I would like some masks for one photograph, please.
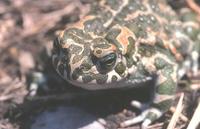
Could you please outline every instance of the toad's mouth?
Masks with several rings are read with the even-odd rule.
[[[153,80],[152,77],[145,77],[147,78],[133,80],[129,80],[125,78],[117,82],[106,83],[104,84],[99,84],[94,80],[88,83],[84,83],[84,82],[80,80],[81,81],[75,80],[68,80],[72,85],[83,88],[89,90],[104,90],[109,89],[126,88],[141,87],[139,86],[143,85],[148,82]]]
[[[153,80],[153,78],[152,76],[140,77],[136,78],[132,78],[130,79],[129,77],[125,78],[120,79],[122,80],[114,81],[110,81],[110,77],[104,78],[96,78],[90,79],[92,78],[87,75],[82,75],[84,76],[79,76],[79,78],[75,80],[66,80],[68,81],[73,85],[79,87],[90,90],[101,90],[106,89],[117,88],[138,87],[141,85],[143,85],[148,82]],[[104,77],[107,75],[97,75],[100,76]],[[95,75],[92,76],[95,77]],[[89,80],[91,81],[88,81]]]

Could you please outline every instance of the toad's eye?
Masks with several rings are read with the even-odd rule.
[[[96,62],[95,63],[100,71],[102,72],[106,72],[112,70],[112,69],[116,62],[117,55],[115,53],[111,53],[103,57],[96,59]]]

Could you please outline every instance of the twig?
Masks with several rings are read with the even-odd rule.
[[[15,78],[11,84],[8,85],[10,86],[6,86],[8,87],[1,93],[1,96],[8,94],[13,91],[18,89],[22,87],[25,82],[20,81],[17,77],[16,80]]]
[[[22,81],[18,80],[18,79],[17,77],[14,81],[9,84],[8,85],[6,89],[1,93],[0,98],[0,102],[6,101],[11,99],[14,98],[16,94],[12,93],[12,92],[17,90],[23,87],[25,82],[26,81]]]
[[[200,122],[200,103],[199,101],[198,107],[197,107],[193,116],[187,128],[188,129],[196,129],[198,125]]]
[[[172,117],[170,122],[167,128],[168,129],[174,129],[178,120],[179,117],[182,111],[183,107],[183,103],[184,93],[182,93],[176,108],[176,110]]]
[[[174,129],[185,129],[186,125],[186,123],[180,125],[176,128]]]
[[[192,84],[190,87],[191,89],[195,91],[196,90],[200,89],[200,84]]]
[[[189,121],[188,120],[188,118],[184,115],[181,113],[180,115],[180,119],[185,122]],[[170,110],[173,114],[176,110],[175,107],[171,107]]]
[[[15,95],[11,94],[8,95],[0,96],[0,102],[1,102],[11,99],[15,97]]]
[[[162,127],[164,125],[163,121],[162,123],[158,123],[147,127],[147,129],[154,129],[160,127]]]

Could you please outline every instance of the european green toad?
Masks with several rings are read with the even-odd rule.
[[[79,21],[73,24],[68,25],[66,29],[60,33],[56,40],[55,38],[52,59],[53,57],[53,64],[57,72],[66,80],[76,86],[91,90],[96,90],[114,88],[125,88],[136,87],[149,80],[155,80],[155,94],[153,99],[148,108],[147,108],[137,117],[121,123],[121,126],[126,126],[143,121],[142,127],[145,128],[169,109],[173,101],[178,79],[186,73],[190,68],[194,72],[196,72],[198,68],[198,64],[200,37],[199,25],[196,21],[195,14],[187,9],[181,10],[179,16],[173,10],[164,0],[99,0],[98,2],[94,2],[89,13]]]

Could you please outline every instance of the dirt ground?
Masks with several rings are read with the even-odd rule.
[[[66,24],[75,22],[85,15],[89,11],[92,0],[20,0],[0,0],[0,129],[29,129],[35,116],[46,110],[51,110],[51,108],[61,105],[76,105],[97,116],[105,119],[106,123],[104,126],[108,129],[113,129],[118,128],[120,122],[138,113],[138,110],[132,108],[129,104],[132,98],[141,99],[142,97],[142,101],[147,101],[148,95],[144,96],[148,90],[148,88],[144,90],[139,89],[132,91],[128,90],[118,91],[120,90],[97,91],[92,92],[73,87],[58,77],[51,65],[51,61],[48,56],[52,45],[52,42],[58,32],[65,28]],[[190,73],[184,79],[180,81],[174,105],[170,111],[166,113],[163,117],[152,125],[150,129],[157,129],[166,128],[171,120],[172,115],[176,113],[173,109],[175,109],[181,95],[184,93],[183,106],[183,110],[176,122],[176,129],[186,129],[191,120],[199,102],[200,94],[200,70],[197,76],[191,76]],[[46,85],[42,86],[37,89],[32,89],[29,87],[29,83],[35,70],[46,74]],[[176,9],[187,5],[184,0],[179,0],[175,1],[169,0]],[[139,125],[135,125],[128,129],[135,129],[139,128]]]

